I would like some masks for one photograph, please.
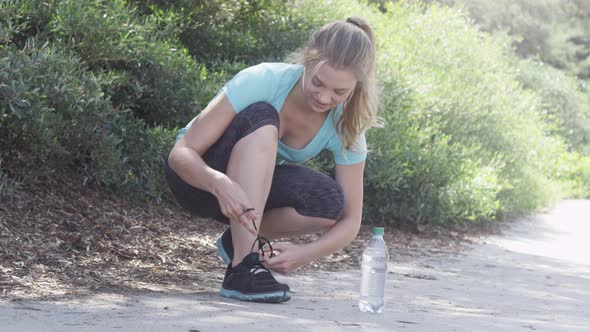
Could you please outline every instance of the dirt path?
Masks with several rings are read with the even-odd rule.
[[[292,301],[278,305],[250,304],[224,299],[212,292],[178,293],[142,293],[130,295],[101,294],[74,300],[0,302],[0,331],[94,331],[117,330],[158,331],[454,331],[590,331],[590,201],[565,201],[548,213],[515,222],[502,236],[494,236],[472,245],[460,254],[441,253],[403,263],[392,262],[387,283],[387,303],[385,312],[380,315],[360,313],[357,306],[359,271],[352,271],[305,274],[279,278],[289,283],[294,292]]]

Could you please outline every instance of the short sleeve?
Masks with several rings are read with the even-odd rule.
[[[331,144],[333,147],[332,151],[334,158],[334,163],[341,165],[350,165],[355,164],[361,162],[365,160],[367,155],[367,147],[365,135],[361,134],[357,139],[353,147],[349,150],[344,148],[342,142],[339,137],[337,139],[340,144]]]
[[[262,101],[271,102],[273,97],[272,88],[273,74],[264,64],[260,64],[245,69],[241,71],[225,84],[221,91],[223,91],[237,114],[251,104]]]

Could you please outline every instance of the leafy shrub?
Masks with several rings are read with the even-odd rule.
[[[167,17],[171,15],[182,18],[176,21],[179,37],[183,44],[200,62],[215,66],[224,61],[244,63],[249,65],[265,61],[276,61],[282,59],[286,53],[303,45],[312,30],[318,26],[319,22],[315,20],[316,15],[312,15],[308,12],[300,12],[297,5],[283,1],[273,0],[217,0],[204,2],[199,0],[183,0],[174,2],[162,1],[135,1],[141,12],[148,16],[156,14],[162,17]]]
[[[101,125],[106,119],[109,103],[102,95],[98,79],[88,74],[80,61],[63,52],[47,48],[18,50],[14,47],[8,47],[0,51],[0,129],[0,151],[7,167],[11,170],[26,175],[33,174],[42,175],[76,165],[82,168],[95,142],[100,141],[103,134]]]
[[[494,36],[483,34],[458,10],[433,4],[429,6],[405,2],[385,5],[385,13],[348,1],[328,13],[332,15],[354,12],[367,17],[375,29],[378,43],[378,68],[383,89],[382,115],[389,122],[384,130],[372,129],[368,138],[373,145],[367,169],[365,189],[367,193],[365,218],[390,222],[398,220],[442,222],[478,220],[532,212],[559,196],[558,160],[566,155],[565,145],[560,138],[551,136],[550,129],[543,120],[541,99],[535,92],[523,89],[518,79],[510,38],[499,34]]]
[[[49,24],[55,5],[57,1],[53,0],[9,0],[0,2],[0,45],[14,44],[20,48],[24,47],[25,43],[27,39],[34,38],[38,44],[42,44],[46,42],[50,33]]]
[[[26,28],[26,24],[22,22],[18,16],[17,18],[17,10],[12,6],[8,6],[2,3],[0,5],[0,45],[5,45],[13,42],[17,35]]]
[[[516,214],[529,213],[554,200],[559,192],[546,189],[559,187],[556,171],[558,167],[557,159],[565,154],[565,147],[562,140],[552,136],[543,119],[541,108],[542,102],[538,95],[521,87],[510,48],[510,39],[499,35],[489,36],[482,34],[458,11],[433,5],[425,9],[413,6],[391,5],[387,13],[389,25],[381,27],[389,32],[382,34],[383,51],[389,74],[399,77],[415,92],[416,100],[412,112],[421,129],[448,136],[452,144],[459,144],[465,147],[472,165],[487,173],[489,169],[497,169],[497,182],[500,186],[497,198],[499,202],[497,215],[509,211]]]
[[[18,182],[12,177],[8,174],[5,171],[2,167],[2,161],[0,158],[0,202],[6,197],[8,197],[15,192],[18,186]]]
[[[163,1],[60,1],[35,9],[41,2],[21,0],[18,7],[0,7],[0,98],[0,157],[1,161],[0,186],[27,174],[50,174],[56,170],[77,172],[125,196],[158,200],[168,197],[162,170],[163,161],[172,146],[176,127],[181,126],[200,111],[229,76],[250,63],[280,59],[284,53],[301,45],[310,31],[323,23],[355,14],[367,17],[376,31],[385,128],[371,130],[367,136],[372,151],[367,161],[364,219],[385,223],[464,222],[532,212],[568,191],[585,196],[589,169],[586,157],[566,152],[565,135],[571,147],[583,147],[587,141],[583,124],[585,103],[583,87],[573,92],[574,81],[564,77],[563,86],[549,83],[550,72],[535,73],[532,63],[518,63],[511,49],[512,39],[500,34],[490,36],[481,32],[461,12],[451,8],[404,3],[383,5],[385,13],[354,1],[292,1],[293,8],[277,1],[207,1],[185,0],[171,4]],[[324,155],[307,163],[331,175],[333,163]],[[36,27],[44,37],[39,40],[29,27]],[[49,46],[38,48],[36,40],[46,41]]]
[[[108,126],[107,132],[109,133],[104,143],[98,146],[93,157],[97,171],[97,179],[108,188],[122,195],[142,200],[158,201],[171,198],[164,176],[164,161],[172,147],[175,136],[175,131],[159,127],[148,128],[142,120],[130,117],[125,114],[117,114]]]
[[[573,150],[584,152],[590,144],[590,96],[587,86],[580,80],[552,67],[533,60],[520,60],[518,64],[518,79],[525,87],[534,91],[542,98],[542,113],[553,128],[553,133],[565,138],[569,146]]]
[[[226,79],[226,74],[211,72],[201,65],[195,63],[184,48],[177,42],[173,32],[163,33],[167,29],[160,26],[174,24],[154,17],[138,18],[135,9],[129,6],[123,1],[76,1],[70,0],[60,2],[56,9],[55,17],[51,23],[53,31],[66,48],[74,50],[90,68],[98,73],[105,73],[105,92],[110,96],[116,108],[133,110],[135,116],[144,120],[151,125],[179,126],[185,124],[203,108],[213,96],[219,87],[221,81]]]
[[[543,62],[582,78],[586,79],[590,78],[590,39],[588,35],[589,24],[587,1],[583,0],[538,0],[534,1],[522,0],[499,0],[495,1],[479,0],[436,0],[436,2],[457,5],[466,9],[482,30],[492,33],[503,30],[513,37],[513,43],[516,53],[524,58],[539,57]]]
[[[560,175],[566,186],[568,197],[579,198],[583,198],[587,199],[590,198],[590,156],[575,152],[568,154],[568,158],[564,159],[560,171]]]
[[[10,179],[26,179],[30,176],[50,176],[55,173],[77,173],[89,182],[96,182],[105,185],[112,190],[133,198],[159,200],[166,194],[163,176],[163,159],[171,148],[174,136],[173,131],[157,127],[149,129],[142,120],[131,117],[129,113],[112,111],[109,100],[103,97],[99,79],[88,72],[78,58],[48,47],[20,50],[12,46],[0,51],[0,147],[0,158],[3,162],[2,167],[8,171],[2,173],[3,187],[7,187]]]
[[[486,218],[493,218],[499,206],[496,196],[501,187],[498,181],[498,172],[493,167],[482,165],[481,160],[472,160],[476,147],[465,147],[459,144],[450,142],[450,137],[421,128],[416,121],[412,119],[413,92],[399,84],[391,83],[385,87],[387,92],[384,102],[383,109],[387,110],[384,116],[386,123],[385,128],[371,129],[368,138],[374,145],[367,161],[366,178],[366,193],[365,218],[384,223],[441,223],[451,221],[470,221]]]

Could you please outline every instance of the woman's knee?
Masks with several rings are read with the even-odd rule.
[[[324,218],[334,222],[328,227],[334,226],[332,225],[339,220],[344,210],[344,195],[342,190],[340,186],[337,182],[330,178],[329,179],[330,181],[324,194],[319,200],[319,204],[324,205],[325,209],[324,214]]]
[[[298,214],[314,219],[314,223],[323,231],[330,229],[339,221],[344,209],[344,198],[341,190],[337,183],[333,182],[336,186],[325,192],[323,195],[310,197],[303,205],[295,209]]]
[[[265,102],[258,102],[247,107],[236,116],[236,122],[241,123],[242,131],[240,135],[240,141],[244,141],[245,137],[249,141],[255,140],[256,144],[252,145],[256,148],[256,153],[271,153],[276,154],[278,142],[278,137],[280,122],[278,114],[273,106]]]
[[[211,146],[208,151],[204,154],[203,158],[208,165],[214,169],[224,173],[227,171],[227,167],[232,152],[235,146],[250,134],[259,131],[263,134],[258,141],[262,143],[254,145],[260,147],[269,145],[269,149],[278,144],[279,115],[272,105],[264,102],[259,102],[249,106],[236,115],[220,139]]]
[[[314,187],[309,192],[305,204],[300,210],[304,215],[311,216],[323,219],[322,224],[327,228],[332,227],[340,218],[344,210],[344,194],[339,184],[334,180],[326,175],[314,181],[308,184]]]
[[[276,132],[277,138],[278,140],[278,131],[280,127],[280,119],[277,111],[271,104],[264,102],[257,102],[247,107],[236,116],[237,121],[243,121],[247,123],[247,128],[243,134],[244,137],[257,130],[269,125],[275,127],[276,131],[271,130],[268,132]]]
[[[267,208],[283,207],[288,206],[294,207],[298,214],[308,217],[315,217],[334,221],[332,222],[326,221],[327,227],[333,226],[333,223],[340,219],[344,209],[344,195],[340,186],[334,179],[323,173],[307,167],[299,165],[280,165],[275,168],[272,185],[267,203]]]

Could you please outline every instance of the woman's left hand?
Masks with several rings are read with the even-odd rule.
[[[283,274],[289,273],[310,262],[309,257],[310,256],[306,251],[304,246],[297,245],[287,242],[277,242],[272,245],[275,255],[270,259],[267,255],[263,260],[263,265],[270,270]]]

